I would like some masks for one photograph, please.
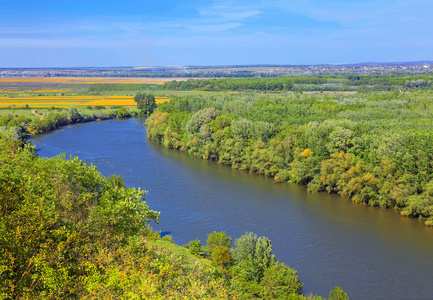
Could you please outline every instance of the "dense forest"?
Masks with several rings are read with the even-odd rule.
[[[185,81],[175,81],[166,82],[162,85],[162,89],[167,90],[186,90],[209,91],[263,91],[276,92],[293,90],[296,91],[346,91],[369,90],[387,91],[394,90],[399,91],[406,90],[430,90],[432,87],[433,77],[431,74],[427,75],[408,75],[396,74],[394,75],[329,75],[307,76],[288,76],[273,78],[237,78],[189,80]]]
[[[150,223],[158,221],[160,213],[150,209],[144,199],[145,191],[127,187],[120,176],[103,177],[94,166],[87,166],[77,158],[72,157],[67,159],[63,156],[47,159],[39,158],[30,144],[13,139],[4,131],[0,137],[0,299],[51,299],[68,298],[137,299],[246,299],[258,298],[276,299],[323,299],[314,295],[305,296],[301,294],[303,284],[298,279],[296,271],[278,261],[272,253],[272,245],[269,239],[248,233],[235,240],[233,248],[231,239],[222,232],[214,232],[208,235],[207,245],[203,247],[198,240],[190,241],[188,250],[171,243],[167,235],[161,240],[158,233],[151,230]],[[347,295],[337,286],[329,295],[329,299],[348,299]]]
[[[107,84],[101,83],[97,83],[93,84],[90,84],[90,85],[87,90],[88,90],[89,94],[94,93],[105,93],[114,91],[117,92],[123,92],[130,91],[135,93],[136,91],[152,89],[158,89],[160,85],[154,84],[121,84],[105,83]]]
[[[355,202],[386,208],[396,208],[403,215],[422,219],[429,225],[433,225],[433,118],[432,94],[426,93],[370,92],[360,92],[353,94],[338,93],[334,94],[315,93],[311,94],[292,93],[272,95],[252,94],[208,94],[176,98],[168,103],[160,104],[155,112],[148,118],[146,123],[149,137],[169,148],[179,149],[201,158],[212,160],[243,170],[273,177],[276,182],[291,181],[307,185],[310,191],[325,191],[338,194]]]
[[[264,79],[252,78],[226,79],[220,79],[198,80],[190,79],[186,81],[170,81],[163,84],[162,88],[166,90],[191,90],[214,91],[241,91],[246,90],[269,91],[286,91],[291,89],[293,85],[292,80],[288,77],[279,77],[277,78],[268,78]]]

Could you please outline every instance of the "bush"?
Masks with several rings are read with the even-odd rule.
[[[208,247],[210,252],[212,253],[215,248],[219,246],[224,246],[228,248],[232,245],[232,241],[231,237],[227,236],[225,232],[221,231],[222,232],[218,232],[214,231],[214,232],[208,235],[207,244]]]
[[[271,266],[265,270],[263,279],[262,280],[262,284],[264,288],[264,298],[277,298],[286,299],[292,294],[297,294],[302,292],[302,288],[303,284],[298,279],[297,272],[289,267],[281,263],[276,263]]]
[[[224,246],[218,246],[213,249],[212,254],[212,259],[223,269],[227,267],[233,260],[233,258],[228,247]]]
[[[196,239],[196,240],[190,242],[189,245],[189,249],[191,254],[196,255],[200,255],[201,249],[201,241]]]
[[[165,241],[172,242],[172,235],[166,235],[162,237],[162,240]]]
[[[330,291],[329,295],[328,300],[348,300],[349,298],[347,294],[341,288],[337,286],[334,290]]]

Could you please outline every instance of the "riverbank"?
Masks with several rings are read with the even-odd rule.
[[[144,119],[139,118],[78,124],[36,137],[32,141],[40,157],[53,157],[61,153],[79,157],[88,165],[94,164],[103,175],[120,174],[128,187],[140,187],[149,191],[145,198],[151,209],[162,212],[159,224],[152,227],[163,235],[171,235],[180,246],[198,238],[204,244],[210,231],[223,231],[235,238],[252,231],[271,240],[275,257],[298,271],[299,280],[304,283],[303,291],[305,295],[311,293],[325,297],[338,284],[352,299],[407,299],[416,295],[416,299],[428,299],[433,292],[433,288],[430,284],[433,267],[433,227],[424,226],[422,221],[411,218],[402,218],[397,211],[376,208],[340,200],[338,194],[318,193],[308,193],[305,187],[296,183],[275,184],[272,178],[247,172],[242,172],[213,161],[199,159],[183,151],[174,151],[148,139]]]
[[[421,219],[428,225],[433,225],[433,206],[432,200],[433,172],[432,153],[433,135],[433,120],[431,100],[433,96],[421,93],[408,96],[390,92],[373,92],[361,94],[324,95],[319,93],[304,95],[300,94],[272,95],[224,95],[180,97],[168,103],[160,105],[158,111],[148,118],[146,124],[150,138],[168,148],[182,150],[202,159],[213,160],[234,168],[271,177],[277,182],[294,182],[306,185],[310,191],[325,191],[338,194],[355,202],[383,208],[393,208],[400,211],[402,215]]]
[[[72,107],[68,109],[58,108],[60,109],[44,109],[34,110],[26,109],[0,110],[0,133],[6,136],[9,136],[13,139],[20,140],[24,140],[31,136],[35,136],[39,134],[46,133],[71,124],[85,123],[94,121],[98,121],[114,119],[121,119],[140,116],[140,112],[137,108],[131,108],[119,107],[106,109],[105,107],[97,108],[91,108],[83,109]]]
[[[240,299],[288,297],[295,299],[324,299],[310,295],[306,297],[300,294],[302,287],[294,270],[276,260],[272,253],[272,246],[268,239],[249,234],[249,239],[253,238],[253,245],[263,245],[246,257],[254,258],[254,268],[258,270],[254,278],[250,278],[242,253],[249,250],[241,248],[243,243],[235,241],[236,247],[232,249],[234,260],[220,258],[212,253],[210,246],[203,251],[198,241],[198,252],[193,252],[192,241],[188,250],[160,239],[159,234],[149,227],[149,222],[159,220],[159,213],[150,209],[143,198],[145,191],[126,187],[121,176],[113,175],[105,178],[97,171],[95,166],[88,166],[76,157],[44,159],[36,155],[33,146],[24,146],[17,141],[0,138],[0,188],[1,220],[0,232],[7,246],[0,254],[3,281],[0,285],[0,291],[3,296],[10,297],[50,298],[58,295],[83,297],[208,298]],[[329,293],[348,298],[339,287]],[[284,282],[273,277],[277,274],[284,275]],[[221,250],[231,257],[229,250],[225,245]]]

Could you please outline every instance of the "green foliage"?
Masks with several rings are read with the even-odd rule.
[[[240,120],[236,120],[232,122],[231,129],[234,138],[240,139],[243,140],[247,140],[251,138],[253,133],[252,126],[253,122],[243,118],[238,119]]]
[[[13,298],[44,298],[77,296],[84,293],[87,280],[100,271],[100,266],[93,270],[94,254],[100,251],[114,251],[128,244],[130,239],[145,234],[148,230],[148,222],[159,219],[159,213],[148,209],[147,203],[143,201],[144,191],[126,188],[119,178],[105,180],[94,166],[88,167],[77,158],[66,160],[62,157],[45,160],[35,156],[34,148],[28,145],[23,148],[17,142],[0,138],[0,214],[0,234],[1,238],[0,265],[1,274],[0,293]]]
[[[72,106],[69,110],[69,114],[68,116],[72,123],[73,121],[74,123],[78,121],[81,117],[80,113],[78,112],[77,108],[73,107]]]
[[[337,286],[334,290],[330,291],[329,295],[328,300],[348,300],[349,298],[347,294],[341,288]]]
[[[194,80],[180,81],[171,81],[163,84],[162,89],[169,90],[190,90],[213,91],[238,91],[251,90],[274,91],[287,91],[291,89],[293,85],[292,80],[288,77],[281,77],[277,78],[268,78],[264,79],[250,78],[241,78],[233,79],[229,78],[223,79]]]
[[[128,110],[124,107],[120,107],[119,109],[118,107],[116,114],[116,118],[121,119],[119,118],[123,118],[130,117],[131,116]]]
[[[159,106],[159,110],[146,121],[149,137],[169,148],[183,150],[197,157],[216,161],[239,169],[272,177],[278,182],[291,181],[307,185],[310,191],[326,191],[339,194],[356,202],[384,208],[396,208],[404,215],[423,219],[428,224],[433,224],[433,204],[430,200],[429,184],[433,179],[433,96],[429,93],[363,92],[349,94],[337,93],[333,94],[323,93],[310,94],[292,93],[271,95],[255,94],[208,94],[180,97]],[[323,84],[340,81],[359,87],[369,84],[397,85],[404,84],[406,79],[430,81],[422,76],[391,77],[377,76],[322,77],[293,77],[294,84]]]
[[[227,246],[217,245],[212,251],[212,260],[216,262],[223,269],[227,267],[233,260],[232,256],[228,247]]]
[[[233,273],[227,270],[233,262],[230,250],[231,239],[222,232],[214,232],[208,236],[208,244],[213,246],[212,258],[221,268],[214,268],[200,257],[202,250],[199,240],[189,242],[190,251],[196,258],[181,253],[186,249],[157,239],[158,233],[151,231],[148,223],[159,220],[159,213],[151,210],[143,200],[145,190],[126,188],[121,176],[115,175],[105,178],[92,166],[86,166],[77,157],[66,160],[64,156],[48,159],[36,157],[34,146],[0,136],[0,234],[0,298],[29,298],[34,299],[67,298],[202,299],[246,299],[277,296],[300,292],[301,285],[297,280],[296,272],[278,263],[273,255],[270,240],[249,233],[236,240],[236,259]],[[290,294],[290,299],[303,299],[302,295]]]
[[[197,240],[191,241],[189,243],[189,249],[191,254],[196,255],[200,255],[202,250],[201,241],[196,239]]]
[[[158,84],[122,84],[116,83],[118,84],[110,83],[100,83],[96,84],[91,84],[88,89],[89,92],[99,94],[109,92],[118,91],[127,92],[125,91],[135,92],[143,90],[153,90],[158,88]]]
[[[290,295],[294,294],[298,294],[302,292],[302,288],[303,284],[298,280],[297,271],[293,270],[289,267],[280,263],[276,263],[271,266],[265,270],[263,279],[262,280],[262,284],[264,288],[263,294],[264,298],[288,299]]]
[[[232,241],[231,237],[227,236],[225,232],[222,231],[220,232],[215,231],[210,234],[209,234],[206,242],[210,252],[212,253],[215,248],[219,246],[227,247],[228,248],[232,245]]]
[[[173,81],[167,82],[162,85],[162,89],[169,90],[188,90],[211,91],[271,91],[276,92],[293,90],[294,91],[370,91],[400,91],[404,90],[429,91],[432,86],[433,78],[432,74],[418,75],[392,74],[394,75],[329,75],[278,77],[274,78],[239,78],[213,79],[201,80]]]
[[[251,232],[250,232],[243,235],[239,238],[235,240],[235,247],[233,250],[233,255],[235,262],[239,262],[248,260],[251,257],[255,254],[256,245],[257,241],[257,235]]]
[[[259,283],[263,278],[265,269],[269,268],[272,264],[276,262],[275,256],[272,253],[272,245],[269,239],[265,237],[260,237],[258,238],[256,234],[250,232],[243,235],[235,241],[235,247],[232,251],[234,260],[237,267],[238,267],[240,276],[249,281],[254,281]]]
[[[173,240],[172,235],[164,235],[162,238],[163,241],[173,242]]]
[[[151,114],[157,106],[156,103],[155,98],[153,94],[150,94],[138,92],[134,97],[134,101],[137,102],[137,107],[140,111],[141,109],[142,114]]]
[[[235,241],[235,247],[232,251],[234,260],[232,269],[231,269],[235,287],[241,294],[241,299],[252,299],[256,298],[265,299],[322,299],[317,297],[311,295],[307,297],[301,295],[303,283],[299,281],[296,271],[284,264],[277,261],[275,257],[272,253],[272,246],[270,240],[265,237],[259,237],[251,232],[245,234]]]
[[[114,109],[100,110],[105,107],[95,106],[95,110],[85,110],[72,107],[67,111],[55,110],[43,110],[42,113],[34,111],[34,115],[29,113],[32,117],[28,117],[23,115],[0,115],[0,131],[13,131],[13,135],[15,139],[25,140],[29,135],[33,135],[48,132],[69,124],[88,122],[98,120],[132,117],[138,115],[137,110],[127,108],[119,106],[118,108]]]
[[[201,130],[203,126],[209,123],[216,118],[219,114],[219,112],[214,108],[205,108],[203,109],[198,111],[193,115],[192,116],[190,120],[186,125],[186,130],[191,134],[202,132]]]

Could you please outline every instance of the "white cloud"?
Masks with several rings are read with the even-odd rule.
[[[242,26],[242,24],[238,22],[234,23],[232,23],[214,24],[206,25],[208,24],[199,25],[187,26],[188,29],[190,29],[195,32],[200,33],[204,33],[221,32],[225,31]]]

